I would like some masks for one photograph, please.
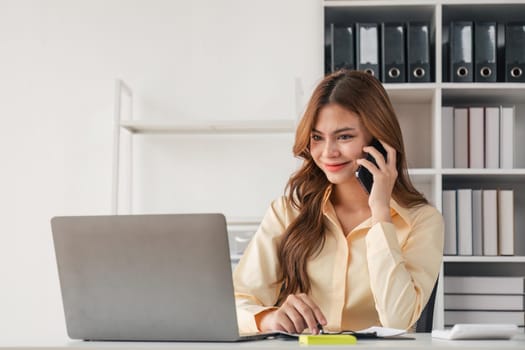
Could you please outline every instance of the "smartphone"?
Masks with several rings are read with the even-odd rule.
[[[373,182],[373,176],[371,172],[363,166],[359,166],[356,171],[355,175],[366,191],[370,193],[372,188]],[[376,148],[383,156],[386,161],[387,157],[387,153],[385,149],[382,145],[378,140],[374,138],[370,145]],[[369,161],[373,163],[377,166],[377,163],[372,155],[368,154],[369,155],[365,158]]]

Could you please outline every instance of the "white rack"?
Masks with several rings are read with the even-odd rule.
[[[133,110],[133,99],[134,95],[131,87],[121,79],[116,79],[115,85],[114,128],[113,161],[112,192],[111,196],[112,214],[133,214],[133,136],[140,134],[198,135],[207,134],[221,135],[244,134],[272,134],[291,133],[295,132],[296,119],[273,119],[263,120],[257,119],[235,120],[179,120],[162,121],[156,120],[134,119]],[[238,247],[246,244],[246,237],[254,233],[260,222],[261,218],[253,217],[227,217],[227,221],[230,243],[232,264],[237,263],[241,255]],[[303,95],[301,79],[295,79],[295,98],[296,116],[302,108],[302,99]],[[126,133],[130,141],[124,150],[121,144],[123,133]],[[125,168],[120,162],[125,158]],[[124,177],[127,181],[124,185],[123,181]],[[127,210],[121,208],[127,206]]]
[[[115,86],[114,127],[113,162],[112,193],[112,212],[118,215],[122,202],[121,193],[124,189],[127,193],[127,200],[128,212],[132,212],[133,202],[133,176],[132,172],[133,164],[133,142],[130,141],[126,154],[122,154],[121,139],[123,132],[127,131],[131,137],[136,134],[166,134],[177,135],[200,134],[237,134],[294,133],[296,119],[274,119],[262,120],[258,119],[236,120],[215,120],[211,121],[199,120],[180,120],[166,121],[133,119],[133,92],[130,86],[121,79],[116,79]],[[297,111],[301,110],[302,89],[300,79],[295,79],[295,94]],[[125,170],[128,179],[127,188],[123,189],[121,178]],[[121,169],[121,158],[126,157],[127,168]],[[250,220],[239,220],[245,222]]]

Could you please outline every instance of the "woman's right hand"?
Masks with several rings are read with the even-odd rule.
[[[288,296],[285,301],[278,309],[270,311],[262,315],[260,319],[259,326],[260,330],[264,332],[271,331],[284,331],[290,333],[301,333],[308,327],[311,333],[315,334],[319,333],[318,324],[326,325],[327,321],[320,308],[305,294],[300,294],[293,294]]]

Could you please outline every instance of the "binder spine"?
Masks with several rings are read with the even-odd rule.
[[[382,55],[381,78],[382,82],[387,83],[401,83],[406,82],[406,70],[405,47],[405,27],[403,23],[381,23],[381,51]]]
[[[354,30],[352,24],[344,27],[335,27],[332,23],[333,43],[334,43],[332,53],[332,71],[336,71],[342,69],[354,70],[355,68],[354,36]]]
[[[324,48],[325,66],[325,75],[329,74],[334,72],[334,48],[335,44],[334,39],[334,24],[330,23],[329,27],[325,27],[325,44]]]
[[[374,76],[379,79],[380,78],[379,65],[379,41],[378,25],[375,23],[356,23],[355,27],[356,39],[356,69],[364,71]]]
[[[472,22],[464,21],[460,21],[456,22],[451,22],[450,27],[450,76],[452,82],[473,82],[473,57],[472,47],[473,27]]]
[[[478,23],[477,21],[474,25],[474,49],[475,71],[474,80],[477,82],[497,82],[497,26],[496,22],[484,22]]]
[[[421,23],[409,22],[407,25],[408,28],[407,33],[407,56],[408,60],[407,79],[408,82],[431,82],[430,47],[430,42],[429,23]]]
[[[505,32],[505,81],[510,82],[525,82],[525,22],[518,23],[510,23],[506,25]]]

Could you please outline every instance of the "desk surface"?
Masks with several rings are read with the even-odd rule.
[[[21,340],[17,341],[4,341],[0,340],[0,349],[33,350],[101,350],[136,349],[150,350],[187,349],[201,350],[224,349],[270,349],[274,350],[285,349],[297,349],[305,347],[299,345],[297,341],[291,340],[268,340],[233,343],[185,343],[163,342],[91,342],[60,340],[56,341]],[[351,347],[373,349],[409,349],[413,350],[420,349],[450,349],[454,348],[467,349],[493,349],[497,350],[512,349],[525,349],[525,336],[521,335],[511,340],[455,341],[440,340],[431,338],[430,334],[419,333],[409,335],[415,337],[415,340],[359,340],[356,345],[349,345],[344,347]],[[341,346],[312,346],[316,349],[333,349]]]

